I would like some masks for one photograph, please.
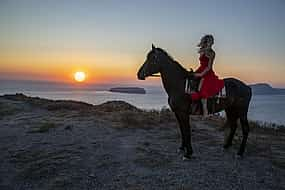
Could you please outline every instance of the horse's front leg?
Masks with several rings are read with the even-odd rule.
[[[185,136],[183,124],[180,119],[179,114],[176,112],[174,112],[179,125],[180,132],[181,136],[181,145],[178,149],[178,153],[182,153],[181,152],[185,153],[186,149]]]
[[[181,123],[181,125],[183,132],[184,143],[186,146],[186,152],[184,154],[184,158],[189,159],[190,159],[193,152],[191,141],[191,129],[189,123],[189,116],[187,112],[178,112],[177,115]]]

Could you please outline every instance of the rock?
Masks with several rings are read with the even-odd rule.
[[[108,91],[115,92],[124,93],[139,94],[146,94],[146,92],[144,88],[134,87],[115,87],[117,88],[112,88]]]

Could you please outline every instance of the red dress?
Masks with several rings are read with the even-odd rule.
[[[192,100],[198,100],[202,98],[208,98],[215,95],[216,94],[224,87],[224,81],[219,79],[218,78],[212,69],[208,71],[202,78],[204,78],[203,83],[199,92],[195,93],[194,92],[191,96]],[[195,71],[198,73],[202,73],[208,66],[209,58],[204,54],[203,54],[199,57],[200,63],[200,67]]]

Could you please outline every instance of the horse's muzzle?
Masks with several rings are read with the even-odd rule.
[[[137,74],[137,78],[140,80],[145,80],[146,77],[145,76],[143,72],[138,72]]]
[[[145,80],[145,77],[138,77],[139,80]]]

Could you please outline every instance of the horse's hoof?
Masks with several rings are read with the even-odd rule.
[[[229,149],[222,147],[224,148],[220,148],[220,151],[224,153],[230,152],[229,151]]]
[[[243,158],[243,154],[239,152],[238,152],[236,156],[237,159],[240,160]]]
[[[180,149],[177,149],[177,153],[180,154],[184,154],[184,151]]]
[[[185,148],[181,147],[180,146],[177,150],[177,153],[180,154],[184,154],[185,152]]]
[[[187,154],[185,154],[182,159],[184,161],[189,161],[190,160],[192,156]]]
[[[227,149],[232,145],[230,144],[226,144],[222,147],[225,149]]]
[[[185,161],[190,161],[191,158],[183,156],[182,160]]]

